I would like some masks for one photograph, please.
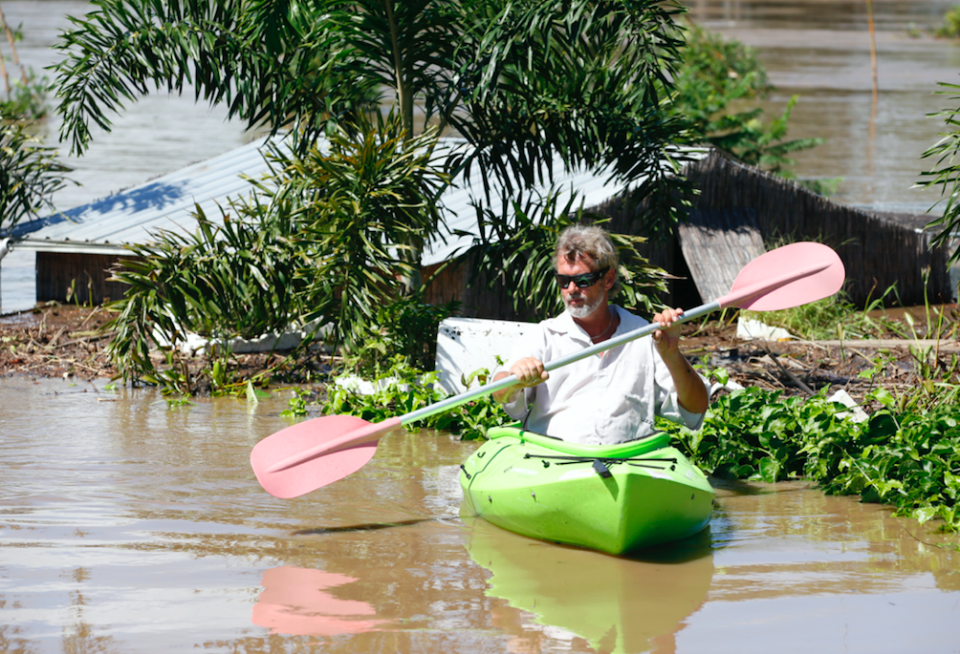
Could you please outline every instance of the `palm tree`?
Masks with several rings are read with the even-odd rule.
[[[192,84],[197,100],[227,104],[230,115],[275,131],[289,128],[306,137],[301,144],[377,105],[394,104],[408,139],[430,124],[438,136],[453,130],[472,146],[446,158],[443,169],[451,175],[478,165],[487,178],[514,192],[551,177],[555,154],[569,167],[587,166],[630,181],[645,178],[642,194],[663,190],[666,174],[662,162],[670,159],[665,147],[679,138],[679,121],[666,118],[661,106],[669,93],[680,46],[673,20],[683,9],[673,0],[352,0],[95,0],[96,10],[74,21],[59,46],[67,56],[56,68],[62,140],[69,140],[76,154],[89,145],[91,123],[110,130],[110,116],[154,87],[182,92]]]
[[[303,294],[287,302],[334,324],[346,343],[361,341],[363,329],[396,294],[397,276],[408,294],[420,288],[419,264],[424,243],[442,228],[443,212],[436,202],[443,185],[479,170],[486,188],[477,190],[478,208],[494,193],[508,193],[526,207],[536,184],[553,181],[555,159],[569,169],[586,167],[635,184],[637,202],[646,198],[650,223],[670,221],[679,210],[670,147],[682,130],[679,122],[664,111],[677,65],[679,42],[673,19],[683,9],[673,0],[137,0],[95,0],[93,12],[75,19],[59,45],[66,57],[55,68],[62,138],[79,154],[90,144],[92,124],[110,131],[111,117],[154,87],[180,93],[192,87],[197,100],[228,106],[230,116],[273,132],[290,131],[294,154],[274,151],[279,189],[261,189],[270,201],[246,212],[263,222],[267,211],[286,212],[298,261],[311,262],[293,275]],[[220,302],[217,295],[232,287],[268,288],[291,284],[289,275],[273,280],[239,265],[228,270],[198,250],[195,254],[237,284],[218,284],[216,292],[187,284],[176,298],[163,299],[171,285],[124,300],[131,308],[119,358],[127,357],[130,376],[153,374],[149,356],[138,363],[129,352],[146,352],[145,340],[165,313],[162,303],[185,308],[177,327],[205,323],[194,307],[208,305],[189,295],[196,292]],[[277,244],[236,246],[256,257],[287,249],[276,228]],[[442,134],[460,134],[468,147],[439,148]],[[163,242],[153,255],[175,259],[181,247]],[[229,317],[233,301],[205,311]],[[510,215],[477,211],[485,219],[510,222]],[[330,153],[315,148],[319,136],[329,136]],[[219,334],[237,330],[235,325],[217,325]],[[200,234],[197,247],[216,249]],[[271,296],[288,298],[286,285]],[[265,260],[255,271],[275,269]]]

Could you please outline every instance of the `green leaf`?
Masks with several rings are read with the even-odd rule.
[[[778,481],[780,466],[779,462],[769,457],[766,457],[759,460],[759,474],[763,481],[770,483]]]
[[[927,506],[915,508],[912,514],[914,518],[918,520],[922,524],[937,517],[938,512],[935,507]]]

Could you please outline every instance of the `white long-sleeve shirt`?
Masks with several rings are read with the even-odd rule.
[[[526,430],[582,444],[615,444],[655,434],[654,417],[660,416],[697,430],[704,414],[691,413],[680,406],[671,375],[657,352],[652,338],[644,337],[552,371],[548,380],[534,387],[525,388],[513,402],[503,405],[508,414],[522,421]],[[542,322],[515,344],[506,369],[523,357],[534,357],[546,363],[577,352],[593,344],[589,335],[565,312],[559,316]],[[614,336],[638,329],[650,323],[615,305],[610,306],[621,318]]]

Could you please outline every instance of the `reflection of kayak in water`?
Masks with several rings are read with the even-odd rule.
[[[290,566],[283,566],[266,570],[261,582],[264,589],[253,608],[252,620],[256,625],[270,629],[272,633],[295,635],[308,635],[329,636],[360,633],[376,629],[389,621],[374,619],[375,609],[370,604],[360,601],[339,599],[326,590],[353,582],[358,580],[346,575]]]
[[[502,427],[489,430],[489,441],[476,450],[462,466],[461,481],[467,510],[505,529],[534,538],[585,547],[616,554],[685,538],[705,528],[711,516],[714,492],[703,473],[674,448],[668,446],[670,437],[662,434],[638,441],[610,446],[577,445],[510,427]]]
[[[587,640],[593,649],[609,652],[635,653],[649,651],[652,639],[657,638],[655,650],[674,651],[657,637],[672,640],[682,621],[702,604],[711,585],[713,566],[709,529],[683,542],[645,551],[643,560],[609,556],[601,553],[531,541],[492,526],[482,520],[466,517],[465,545],[474,561],[492,573],[486,595],[506,600],[511,607],[532,613],[537,623],[549,627],[559,627]],[[530,638],[530,628],[518,623],[515,615],[498,619],[497,625],[519,638]]]

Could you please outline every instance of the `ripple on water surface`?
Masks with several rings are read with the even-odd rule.
[[[529,540],[460,514],[459,464],[476,446],[443,433],[393,434],[382,440],[373,461],[352,476],[298,499],[281,501],[262,492],[248,465],[252,445],[289,424],[279,416],[288,394],[279,392],[255,405],[229,398],[196,400],[194,405],[171,409],[152,391],[105,392],[100,384],[0,379],[0,462],[5,482],[0,488],[0,639],[16,651],[176,652],[196,647],[211,651],[699,652],[808,652],[812,650],[862,652],[957,652],[960,600],[959,555],[924,544],[941,538],[913,521],[892,518],[886,508],[827,496],[805,484],[718,484],[718,502],[711,528],[684,543],[621,558]]]

